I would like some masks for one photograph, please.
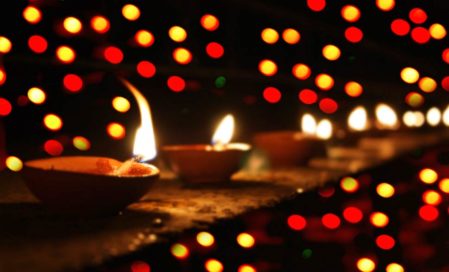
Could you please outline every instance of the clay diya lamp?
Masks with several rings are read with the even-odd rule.
[[[276,167],[293,166],[306,165],[311,158],[317,156],[322,156],[326,154],[326,140],[332,135],[332,124],[327,120],[322,120],[317,126],[314,118],[311,115],[305,114],[302,119],[302,131],[269,131],[256,133],[253,138],[253,142],[254,146],[265,154],[269,162],[271,167],[278,168]]]
[[[175,173],[179,179],[187,184],[207,184],[229,182],[231,175],[237,171],[242,164],[242,159],[252,147],[248,144],[242,143],[229,143],[232,137],[234,126],[234,119],[231,115],[227,115],[220,123],[213,136],[213,144],[171,145],[163,146],[162,151],[163,157],[167,160],[170,167]]]

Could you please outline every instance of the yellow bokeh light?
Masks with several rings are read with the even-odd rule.
[[[443,192],[449,194],[449,178],[444,178],[446,179],[442,179],[439,183],[439,189]]]
[[[440,204],[442,200],[441,195],[437,192],[433,190],[428,190],[423,193],[422,198],[423,202],[430,205],[436,205]]]
[[[279,37],[279,35],[277,31],[275,29],[271,28],[264,28],[261,33],[261,37],[264,42],[268,44],[274,44],[278,41]]]
[[[96,32],[101,33],[105,33],[109,30],[110,26],[109,20],[102,16],[94,16],[91,20],[91,26]]]
[[[301,37],[300,33],[296,30],[291,28],[288,28],[284,30],[282,34],[282,37],[286,43],[291,44],[295,44],[299,42]]]
[[[169,36],[173,41],[178,42],[182,42],[186,40],[187,38],[187,33],[185,29],[179,26],[174,26],[170,28],[168,32]]]
[[[74,17],[68,17],[63,21],[63,25],[66,31],[67,31],[70,33],[75,34],[79,33],[82,29],[82,24],[80,20]]]
[[[107,130],[108,135],[114,139],[122,139],[125,137],[126,133],[125,127],[122,125],[114,122],[109,124],[108,123]]]
[[[179,259],[184,259],[188,257],[189,255],[189,251],[187,247],[181,244],[177,243],[178,244],[174,244],[171,248],[171,251],[172,255]]]
[[[403,272],[405,271],[402,265],[401,265],[397,263],[391,263],[386,266],[386,272]]]
[[[381,183],[377,185],[376,190],[377,194],[382,197],[385,198],[389,198],[393,196],[395,192],[395,190],[393,186],[391,184],[387,183]]]
[[[54,114],[48,114],[44,116],[43,122],[46,128],[53,131],[57,131],[61,129],[63,125],[62,119],[58,116]]]
[[[326,74],[318,74],[315,79],[315,83],[317,87],[321,89],[326,91],[331,89],[334,85],[334,80],[330,75]]]
[[[437,82],[432,78],[428,77],[424,77],[420,79],[418,83],[419,88],[424,92],[429,93],[435,91],[437,87]]]
[[[375,262],[372,260],[368,258],[362,258],[357,261],[357,267],[360,271],[365,272],[370,272],[375,270],[376,266]]]
[[[340,58],[341,53],[340,49],[336,46],[331,44],[324,46],[322,50],[322,53],[325,58],[331,61],[334,61]]]
[[[28,98],[32,103],[37,104],[39,105],[44,103],[46,99],[46,95],[44,91],[41,89],[37,87],[33,87],[29,89],[27,93]]]
[[[118,97],[113,98],[112,103],[113,108],[117,111],[122,113],[127,112],[130,108],[130,102],[126,98],[118,96]]]
[[[389,11],[393,9],[395,5],[395,0],[376,0],[376,5],[380,10],[385,11]]]
[[[240,266],[239,267],[237,271],[238,272],[257,272],[257,271],[253,266],[245,264],[244,264]]]
[[[210,259],[205,262],[205,269],[209,272],[219,272],[223,271],[224,267],[223,267],[222,263],[215,259]]]
[[[135,37],[136,42],[141,46],[146,47],[147,47],[151,46],[154,42],[154,35],[148,31],[146,30],[140,30],[136,32]]]
[[[295,77],[301,80],[305,80],[310,77],[311,73],[311,70],[307,65],[299,63],[299,64],[294,65],[292,69],[292,72]]]
[[[370,221],[373,226],[381,228],[381,227],[385,227],[389,222],[389,217],[385,214],[381,212],[373,212],[370,217]]]
[[[431,25],[429,29],[430,35],[433,38],[439,40],[443,39],[447,34],[447,32],[444,26],[440,24],[436,23],[435,23]]]
[[[422,182],[428,184],[432,184],[436,182],[438,178],[438,175],[436,171],[432,169],[428,168],[424,168],[426,169],[422,169],[419,173],[419,177]]]
[[[415,69],[411,67],[407,67],[403,69],[402,68],[400,75],[402,80],[407,83],[410,84],[416,83],[418,81],[419,77],[419,72]]]
[[[362,85],[357,82],[353,81],[350,81],[345,84],[344,88],[347,95],[352,97],[356,97],[360,96],[363,92],[363,88]]]
[[[276,64],[275,62],[271,60],[265,59],[260,62],[258,67],[260,72],[264,75],[267,76],[272,76],[276,74],[278,69]]]
[[[204,14],[200,20],[200,22],[203,28],[209,31],[213,31],[217,29],[218,28],[220,23],[219,22],[218,18],[213,15],[209,14]]]
[[[205,247],[209,247],[213,245],[215,240],[213,235],[207,232],[201,232],[197,234],[196,239],[199,244]]]
[[[31,6],[27,6],[23,11],[23,16],[26,21],[32,24],[36,24],[41,21],[42,17],[42,13],[41,12],[37,7]]]
[[[140,9],[136,6],[132,4],[127,4],[123,6],[122,11],[122,15],[128,20],[133,21],[137,20],[140,16]]]
[[[346,21],[351,22],[355,22],[359,19],[361,15],[360,10],[355,6],[351,5],[347,5],[343,7],[341,11],[341,15]]]
[[[250,248],[254,246],[255,242],[255,240],[253,236],[247,233],[242,233],[237,236],[237,241],[239,245],[245,248]]]
[[[173,57],[175,60],[177,62],[184,65],[190,63],[192,59],[192,55],[189,50],[188,50],[184,48],[178,48],[173,51]]]
[[[67,46],[61,46],[57,48],[56,53],[57,57],[61,62],[66,63],[70,63],[74,61],[76,56],[75,51],[71,48]]]
[[[76,148],[79,150],[84,151],[89,150],[91,146],[90,141],[86,138],[82,136],[75,136],[72,140],[72,142],[75,148]]]
[[[16,172],[20,171],[23,167],[23,163],[22,160],[15,156],[8,156],[5,161],[6,167],[12,171]]]
[[[0,36],[0,53],[6,54],[7,53],[11,51],[12,45],[11,41],[7,38],[3,36]]]

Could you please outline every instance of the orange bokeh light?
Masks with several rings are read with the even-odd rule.
[[[98,33],[103,34],[109,31],[110,27],[110,23],[108,19],[106,17],[98,15],[97,15],[93,17],[92,18],[90,22],[91,26],[92,29]]]
[[[52,131],[57,131],[61,129],[63,125],[62,119],[58,116],[55,114],[48,114],[44,116],[43,122],[46,128]]]
[[[354,22],[358,21],[361,16],[361,12],[360,11],[356,6],[352,5],[345,5],[341,10],[341,15],[343,18],[344,19],[349,22]]]
[[[422,198],[423,202],[430,205],[434,205],[434,206],[438,205],[442,202],[442,198],[440,194],[437,192],[433,190],[427,190],[422,194]]]
[[[214,31],[219,28],[220,23],[217,17],[213,15],[209,14],[206,14],[202,16],[200,20],[201,26],[205,29],[209,31]]]
[[[122,11],[122,15],[128,20],[133,21],[137,20],[140,16],[140,9],[136,6],[132,4],[127,4],[123,6]]]
[[[419,178],[422,182],[427,184],[431,184],[435,183],[438,179],[438,174],[435,170],[428,168],[423,168],[419,173]]]
[[[437,83],[433,78],[427,77],[423,77],[419,80],[418,85],[419,87],[423,92],[430,93],[435,91],[437,87]]]
[[[42,18],[42,14],[41,12],[37,7],[33,6],[27,6],[23,11],[22,16],[23,14],[24,19],[31,24],[36,24],[40,22]]]
[[[181,64],[185,65],[190,63],[192,60],[192,55],[190,51],[185,48],[176,48],[173,52],[173,56],[174,60],[180,64]]]
[[[431,37],[437,40],[440,40],[446,37],[447,32],[444,26],[440,24],[436,23],[435,23],[430,26],[429,31]]]
[[[114,139],[117,140],[123,139],[125,137],[126,133],[125,127],[122,125],[118,123],[114,122],[110,123],[109,123],[106,129],[109,136]]]
[[[7,38],[3,36],[0,36],[0,53],[5,54],[10,52],[12,47],[12,45],[11,41]]]
[[[310,77],[311,73],[311,69],[305,64],[299,63],[297,64],[295,64],[292,69],[292,74],[297,78],[301,80],[305,80]]]
[[[75,34],[80,33],[83,27],[82,23],[81,22],[78,18],[74,17],[68,17],[64,19],[63,23],[64,29],[68,32],[72,34]]]
[[[275,29],[271,28],[264,28],[261,33],[261,37],[264,42],[268,44],[274,44],[278,41],[279,37],[279,35],[277,31]]]
[[[359,97],[363,92],[363,88],[361,84],[357,82],[353,81],[350,81],[345,84],[344,89],[346,94],[351,97]]]
[[[72,63],[75,60],[76,56],[76,55],[75,51],[71,48],[67,46],[61,46],[57,48],[56,53],[57,58],[62,62],[68,64],[68,63]]]
[[[185,29],[179,26],[174,26],[170,28],[168,32],[169,36],[173,41],[178,42],[182,42],[186,40],[187,38],[187,33]]]
[[[152,33],[146,30],[141,30],[137,31],[134,37],[135,41],[137,42],[137,44],[143,47],[147,47],[151,46],[154,42],[155,41],[154,36]]]
[[[326,74],[318,74],[315,79],[315,83],[318,88],[324,91],[327,91],[331,89],[334,85],[334,80],[330,75]]]
[[[391,11],[395,6],[395,0],[376,0],[376,5],[380,10],[385,11]]]
[[[373,226],[380,228],[387,226],[389,222],[389,217],[385,214],[381,212],[373,212],[370,217],[370,221]]]
[[[261,73],[266,76],[272,76],[276,74],[278,69],[277,66],[277,65],[274,61],[266,59],[263,60],[259,62],[258,68]]]
[[[291,28],[288,28],[284,30],[282,34],[282,37],[286,43],[291,44],[295,44],[299,42],[301,37],[300,33],[296,30]]]

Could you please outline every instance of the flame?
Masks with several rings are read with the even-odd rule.
[[[384,104],[380,104],[376,106],[375,112],[378,124],[380,128],[394,129],[398,127],[399,124],[397,115],[395,111],[388,105]]]
[[[327,139],[331,138],[333,129],[332,127],[332,123],[327,119],[322,119],[318,124],[316,128],[316,136],[321,139]]]
[[[229,143],[230,142],[233,135],[234,129],[234,122],[235,124],[234,117],[230,114],[228,114],[222,119],[214,133],[212,140],[212,142],[214,146],[221,145],[225,145]]]
[[[314,135],[316,133],[317,127],[317,123],[314,117],[310,114],[306,113],[307,114],[304,114],[301,120],[301,125],[302,131],[306,134]]]
[[[157,153],[151,113],[149,104],[143,95],[139,92],[140,91],[125,79],[121,79],[122,83],[126,86],[133,95],[137,101],[141,117],[141,126],[137,129],[134,142],[133,155],[141,157],[139,161],[146,161],[155,158]]]
[[[356,131],[363,131],[367,129],[368,125],[367,110],[362,106],[358,106],[351,112],[348,118],[348,126],[352,129]]]
[[[449,106],[447,106],[443,113],[443,117],[442,117],[444,125],[447,126],[449,126]]]
[[[441,121],[441,112],[438,108],[434,107],[432,107],[427,111],[426,116],[427,123],[431,126],[437,126]]]
[[[425,121],[425,117],[423,113],[419,111],[406,111],[403,116],[403,123],[408,127],[420,127],[423,125]]]

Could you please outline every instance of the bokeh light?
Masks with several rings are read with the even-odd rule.
[[[84,84],[83,81],[81,77],[75,74],[68,74],[64,76],[63,81],[64,88],[70,92],[76,93],[82,90]]]
[[[86,151],[90,149],[91,145],[90,141],[86,138],[82,136],[75,136],[74,138],[73,136],[72,142],[73,146],[77,149],[82,151]]]
[[[1,98],[0,96],[0,116],[6,116],[10,114],[12,110],[12,106],[10,102],[4,98]]]
[[[216,59],[221,58],[224,54],[224,49],[222,45],[216,42],[211,42],[207,44],[206,49],[206,53],[212,58]]]
[[[343,177],[340,182],[340,186],[342,189],[344,191],[348,193],[352,193],[356,192],[359,188],[359,183],[355,178],[351,177]]]
[[[199,244],[205,247],[209,247],[213,245],[215,241],[215,239],[213,235],[208,232],[200,232],[196,235],[196,239],[198,243]]]
[[[205,263],[205,267],[206,271],[211,272],[222,272],[224,268],[222,263],[219,261],[215,259],[208,259]]]
[[[325,113],[330,114],[335,113],[338,109],[338,103],[334,100],[330,98],[324,98],[320,100],[319,105],[320,110],[324,112]]]
[[[427,14],[423,9],[419,8],[412,8],[409,13],[409,17],[412,22],[416,24],[420,24],[424,23],[427,19]]]
[[[150,78],[154,76],[156,72],[156,68],[154,64],[149,61],[143,60],[138,63],[136,67],[138,74],[145,78]]]
[[[406,67],[402,69],[400,73],[401,79],[405,82],[409,84],[413,84],[417,82],[419,79],[419,72],[415,69],[411,67]]]
[[[307,5],[311,10],[315,12],[319,12],[323,10],[326,6],[326,0],[307,0]]]
[[[410,29],[410,25],[406,20],[400,19],[396,19],[394,20],[393,20],[390,26],[393,33],[399,36],[405,36],[409,33]]]
[[[5,161],[6,167],[10,170],[15,172],[19,172],[23,167],[23,163],[21,159],[15,156],[8,156]]]
[[[272,103],[272,104],[277,103],[281,100],[282,94],[277,88],[273,87],[268,87],[264,89],[263,93],[263,97],[267,102]]]
[[[70,16],[70,17],[65,18],[63,22],[64,29],[68,32],[72,34],[77,34],[81,32],[83,27],[82,23],[81,22],[78,18]]]
[[[361,12],[360,11],[356,6],[352,5],[345,5],[341,10],[341,14],[342,18],[349,22],[354,22],[358,21],[361,16]]]
[[[445,193],[448,194],[449,194],[449,178],[445,178],[441,180],[438,185],[440,190]]]
[[[341,54],[341,53],[340,49],[336,46],[331,44],[324,46],[322,50],[322,53],[325,58],[331,61],[333,61],[338,60]]]
[[[6,73],[3,68],[0,67],[0,85],[3,85],[6,81],[7,76]]]
[[[47,40],[43,37],[39,35],[32,35],[28,40],[28,45],[30,49],[34,52],[38,54],[44,53],[47,49],[48,48],[48,44]]]
[[[112,101],[112,105],[115,110],[121,113],[125,113],[125,112],[129,111],[130,107],[131,107],[130,102],[126,98],[119,96],[115,97],[114,97]]]
[[[376,268],[376,264],[372,259],[368,258],[364,257],[366,258],[360,258],[357,262],[357,268],[362,272],[371,272],[375,270]]]
[[[433,127],[438,126],[440,123],[442,118],[441,111],[436,107],[432,107],[427,111],[426,115],[426,119],[428,124]]]
[[[435,183],[438,179],[438,175],[436,171],[432,169],[428,168],[423,168],[419,173],[419,178],[423,183],[427,184],[431,184]]]
[[[33,103],[39,105],[44,103],[46,99],[46,95],[45,92],[41,89],[37,87],[33,87],[28,90],[27,95],[28,99]]]
[[[144,47],[149,47],[154,44],[155,39],[153,34],[147,30],[142,30],[144,29],[137,31],[134,37],[135,40],[138,45]]]
[[[305,80],[310,77],[311,73],[311,69],[305,64],[299,63],[297,64],[295,64],[292,69],[292,74],[297,78],[301,80]]]
[[[433,78],[427,77],[423,77],[419,80],[418,84],[419,88],[424,92],[429,93],[435,91],[437,87],[437,83]]]
[[[220,23],[217,17],[211,14],[206,14],[201,17],[200,22],[201,26],[205,29],[209,31],[213,31],[217,30],[220,24]]]
[[[143,261],[134,261],[131,265],[130,270],[131,268],[131,272],[151,272],[151,268],[148,263],[147,263]]]
[[[402,265],[401,265],[397,263],[391,263],[386,266],[386,272],[404,272],[405,270]]]
[[[299,42],[301,37],[300,33],[296,30],[291,28],[288,28],[284,30],[282,34],[282,37],[285,42],[289,44],[295,44]]]
[[[172,255],[178,259],[182,259],[181,260],[188,258],[189,254],[189,250],[185,245],[178,243],[177,243],[172,246],[170,252],[171,250]]]
[[[296,231],[298,231],[302,230],[306,227],[307,223],[305,218],[303,216],[295,214],[288,216],[287,222],[288,226],[292,229]]]
[[[103,34],[109,31],[110,27],[110,23],[108,19],[106,17],[99,15],[95,15],[97,16],[92,17],[90,23],[92,29],[98,33]]]
[[[443,61],[449,64],[449,48],[446,48],[446,49],[442,51],[442,57]]]
[[[350,81],[345,84],[344,89],[346,94],[351,97],[359,97],[363,92],[363,88],[361,84],[357,82],[353,81]]]
[[[126,131],[124,126],[116,122],[111,122],[113,123],[109,123],[106,128],[108,134],[112,139],[117,140],[123,139],[126,135]]]
[[[74,50],[71,47],[67,46],[61,46],[56,49],[56,55],[58,59],[59,60],[63,63],[67,64],[71,63],[75,60],[76,56],[76,54]]]
[[[279,35],[277,31],[275,29],[271,28],[264,28],[261,33],[261,37],[264,42],[268,44],[275,44],[279,39]]]
[[[43,121],[44,124],[46,128],[52,131],[57,131],[61,129],[63,125],[63,122],[61,118],[55,114],[48,114],[44,116]]]
[[[318,96],[315,91],[314,91],[310,89],[303,89],[298,93],[298,97],[301,102],[307,105],[310,105],[316,103],[318,99]]]
[[[130,21],[136,21],[140,16],[141,15],[140,10],[138,7],[132,4],[127,4],[122,7],[122,13],[123,17]]]
[[[180,92],[184,90],[186,84],[184,79],[178,76],[170,76],[167,81],[167,86],[174,92]]]
[[[346,39],[350,42],[353,43],[357,43],[361,41],[363,37],[363,33],[362,30],[354,26],[351,26],[346,29],[344,34]]]
[[[420,208],[418,212],[420,217],[424,220],[430,222],[436,220],[439,216],[439,212],[437,208],[431,205],[425,205],[421,207]]]
[[[29,5],[31,6],[28,6],[24,9],[22,14],[25,20],[31,24],[36,24],[40,22],[42,18],[42,14],[40,10],[37,7],[33,6]]]
[[[168,32],[169,36],[173,41],[178,42],[182,42],[186,40],[187,38],[187,33],[184,28],[183,28],[179,26],[172,26],[169,30]]]
[[[52,156],[58,156],[62,154],[64,150],[64,149],[63,145],[57,140],[52,139],[48,140],[44,143],[44,148],[45,152]]]
[[[387,226],[389,222],[389,218],[385,213],[379,212],[373,212],[370,216],[370,221],[373,226],[380,228]]]
[[[442,198],[441,196],[437,191],[433,190],[426,190],[422,195],[422,199],[424,203],[430,205],[434,205],[434,206],[438,205],[442,202]]]
[[[266,76],[272,76],[276,74],[278,70],[277,65],[274,61],[267,59],[263,59],[265,60],[260,61],[258,66],[259,72]]]
[[[5,54],[10,52],[12,47],[12,43],[11,42],[7,37],[1,36],[0,37],[0,53]]]
[[[409,106],[414,107],[420,107],[424,102],[424,98],[420,93],[414,92],[410,92],[406,95],[405,100],[405,101]]]
[[[360,222],[363,218],[363,214],[361,210],[359,208],[350,206],[344,209],[343,214],[344,219],[349,222],[355,224]]]
[[[253,267],[253,266],[246,264],[244,264],[239,266],[237,272],[257,272],[256,268]]]
[[[113,64],[117,64],[121,63],[124,57],[122,50],[117,47],[113,46],[110,46],[106,47],[103,53],[105,59],[109,62]]]
[[[315,79],[315,83],[318,88],[324,91],[327,91],[331,89],[334,85],[334,80],[330,75],[326,74],[318,74]]]
[[[381,235],[379,235],[376,239],[376,245],[380,248],[384,250],[388,250],[392,249],[395,245],[396,242],[395,242],[394,238],[389,235],[383,234]]]
[[[376,191],[378,195],[384,198],[390,198],[394,195],[395,191],[395,189],[391,184],[387,183],[383,182],[385,183],[381,183],[376,186]]]
[[[176,48],[173,52],[173,58],[176,62],[180,64],[185,65],[189,64],[191,62],[193,57],[191,53],[188,49],[184,48]]]
[[[245,248],[252,248],[255,244],[255,240],[253,236],[247,233],[240,233],[237,237],[236,239],[238,244],[242,247]]]
[[[380,10],[385,11],[391,11],[395,6],[395,0],[376,0],[376,5]]]
[[[447,32],[444,26],[440,24],[436,23],[435,23],[430,26],[429,31],[431,37],[437,40],[441,40],[442,39],[446,36]]]
[[[332,213],[328,213],[324,215],[321,220],[323,225],[327,228],[330,229],[337,229],[340,225],[341,221],[339,217],[336,215]]]
[[[422,27],[414,27],[411,32],[411,36],[414,41],[419,44],[423,44],[427,43],[430,39],[430,34],[428,30],[426,28]]]

